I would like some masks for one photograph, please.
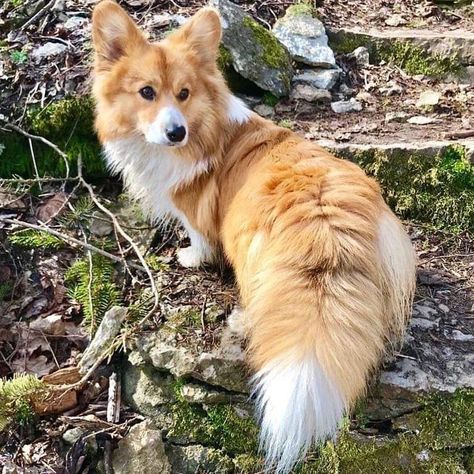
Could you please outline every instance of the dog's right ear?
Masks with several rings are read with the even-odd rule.
[[[96,54],[96,67],[100,70],[108,70],[118,59],[127,54],[127,51],[142,45],[146,45],[146,39],[129,15],[115,1],[109,0],[103,0],[95,8],[93,14],[93,24],[92,28],[93,36],[93,43]]]

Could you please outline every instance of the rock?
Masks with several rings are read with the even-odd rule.
[[[234,473],[233,461],[219,450],[198,445],[186,446],[182,446],[172,445],[169,451],[169,458],[172,465],[172,470],[173,474],[181,474],[196,473],[200,472],[205,473],[221,474]]]
[[[448,338],[456,341],[467,342],[474,341],[474,335],[470,334],[466,334],[458,330],[453,330],[451,334],[452,335],[447,335]]]
[[[137,342],[136,351],[132,352],[129,358],[131,362],[138,359],[139,365],[148,364],[159,370],[166,370],[178,378],[192,377],[198,380],[233,391],[244,393],[248,392],[247,378],[244,363],[244,353],[241,346],[242,341],[225,327],[222,331],[219,346],[206,350],[200,348],[197,341],[184,344],[179,340],[176,328],[166,325],[156,333],[141,337]]]
[[[294,84],[298,84],[307,85],[319,89],[324,89],[329,90],[333,88],[337,82],[340,75],[340,69],[307,69],[302,71],[298,74],[294,76],[293,81]]]
[[[388,17],[385,21],[386,25],[395,27],[400,26],[407,24],[407,22],[403,17],[403,16],[399,14],[395,14]]]
[[[291,93],[291,98],[294,100],[304,100],[308,102],[317,102],[330,101],[332,97],[330,92],[324,89],[315,88],[309,85],[297,84]]]
[[[264,104],[258,104],[254,109],[255,112],[262,117],[266,117],[264,118],[271,117],[274,113],[274,108],[268,105]]]
[[[386,123],[390,123],[394,122],[401,123],[406,122],[408,117],[408,114],[404,112],[388,112],[385,117],[385,121]]]
[[[220,392],[215,390],[211,390],[207,389],[200,385],[196,384],[189,383],[184,385],[181,388],[181,394],[183,399],[191,403],[200,403],[211,404],[220,403],[224,402],[229,401],[229,397],[224,392]]]
[[[362,68],[368,66],[370,63],[370,57],[369,50],[365,47],[362,46],[357,48],[347,56],[355,59],[358,66]]]
[[[285,16],[276,22],[273,29],[275,35],[286,47],[294,60],[310,65],[327,68],[332,68],[336,65],[333,50],[328,45],[328,38],[326,34],[324,26],[321,21],[313,17],[309,11],[304,9],[301,13],[297,5],[287,8]]]
[[[277,40],[273,34],[248,15],[239,7],[228,0],[211,0],[209,4],[218,10],[222,18],[223,34],[222,40],[226,51],[230,55],[233,66],[238,73],[256,84],[261,88],[270,92],[279,97],[288,95],[293,74],[290,56],[284,46]]]
[[[424,116],[414,116],[408,119],[408,123],[418,125],[425,125],[433,123],[437,121],[435,118]]]
[[[68,430],[63,433],[62,438],[67,444],[72,445],[85,434],[85,431],[81,428],[77,427]]]
[[[171,466],[165,451],[161,431],[154,428],[152,424],[147,420],[132,427],[129,432],[119,443],[117,448],[112,455],[112,465],[115,474],[128,474],[132,473],[149,474],[171,474]]]
[[[410,327],[413,328],[420,328],[426,330],[438,327],[439,323],[439,319],[435,321],[428,320],[423,318],[412,318],[410,322]]]
[[[95,211],[92,216],[90,227],[90,231],[95,235],[99,237],[104,237],[111,234],[113,231],[113,225],[110,221],[110,218],[105,215],[101,212]]]
[[[422,93],[421,94],[416,104],[417,107],[422,109],[426,108],[430,108],[438,104],[441,98],[441,94],[438,92],[430,90],[429,90]]]
[[[53,42],[49,42],[33,50],[31,54],[34,60],[38,62],[45,58],[49,58],[55,56],[64,52],[67,48],[67,46],[61,43]]]
[[[382,87],[378,90],[383,94],[389,96],[397,95],[402,94],[404,90],[402,86],[400,85],[395,81],[389,81],[385,87]]]
[[[341,113],[358,112],[362,110],[362,104],[352,97],[349,101],[344,101],[344,100],[331,103],[331,109],[336,113]]]
[[[73,16],[68,19],[64,24],[64,28],[69,31],[74,32],[82,28],[90,22],[87,18],[78,16]]]
[[[120,307],[116,306],[107,311],[95,334],[93,339],[85,351],[79,363],[80,371],[84,373],[93,366],[97,359],[114,339],[119,332],[123,321],[125,320],[127,313],[127,308]]]

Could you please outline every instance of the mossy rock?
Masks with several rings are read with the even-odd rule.
[[[381,186],[386,200],[392,209],[403,218],[428,223],[436,227],[457,230],[474,229],[474,166],[466,156],[466,149],[461,145],[451,145],[438,152],[429,149],[420,152],[394,149],[338,149],[333,151],[338,155],[355,161],[369,174],[375,177]]]
[[[230,63],[235,71],[264,90],[269,91],[279,97],[289,95],[291,80],[293,73],[290,56],[285,48],[272,33],[248,15],[238,6],[227,0],[212,0],[211,5],[218,9],[223,19],[223,42],[224,48],[220,50],[219,65],[229,69]]]
[[[450,54],[443,54],[430,50],[427,44],[415,42],[408,39],[398,39],[374,37],[370,35],[343,30],[334,31],[328,30],[329,43],[335,52],[345,54],[351,53],[358,47],[366,47],[369,51],[371,63],[377,64],[383,61],[396,66],[411,75],[421,74],[438,79],[450,77],[466,77],[466,70],[461,59],[456,53]]]
[[[52,103],[43,109],[33,108],[28,111],[23,128],[32,134],[43,137],[55,144],[68,155],[68,160],[72,177],[77,173],[77,161],[78,155],[82,157],[84,175],[91,178],[103,177],[107,175],[103,161],[100,156],[100,145],[95,135],[93,124],[94,119],[93,102],[89,96],[79,98],[66,98]],[[9,132],[0,132],[0,142],[2,146],[0,156],[0,178],[9,178],[16,176],[27,178],[35,177],[35,171],[28,138],[14,131]],[[64,161],[53,149],[37,140],[33,140],[32,143],[39,176],[64,177],[66,172]]]

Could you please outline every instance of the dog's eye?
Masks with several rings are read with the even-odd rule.
[[[186,100],[189,96],[189,90],[190,89],[184,88],[179,92],[178,97],[178,99],[182,101]]]
[[[140,95],[145,99],[149,101],[153,100],[155,96],[155,92],[153,88],[149,86],[146,86],[139,90]]]

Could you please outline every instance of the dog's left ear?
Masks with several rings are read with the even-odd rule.
[[[175,33],[170,37],[184,42],[191,47],[203,62],[211,63],[215,64],[217,58],[219,43],[220,43],[222,31],[220,17],[216,10],[212,8],[204,8],[199,11]]]

